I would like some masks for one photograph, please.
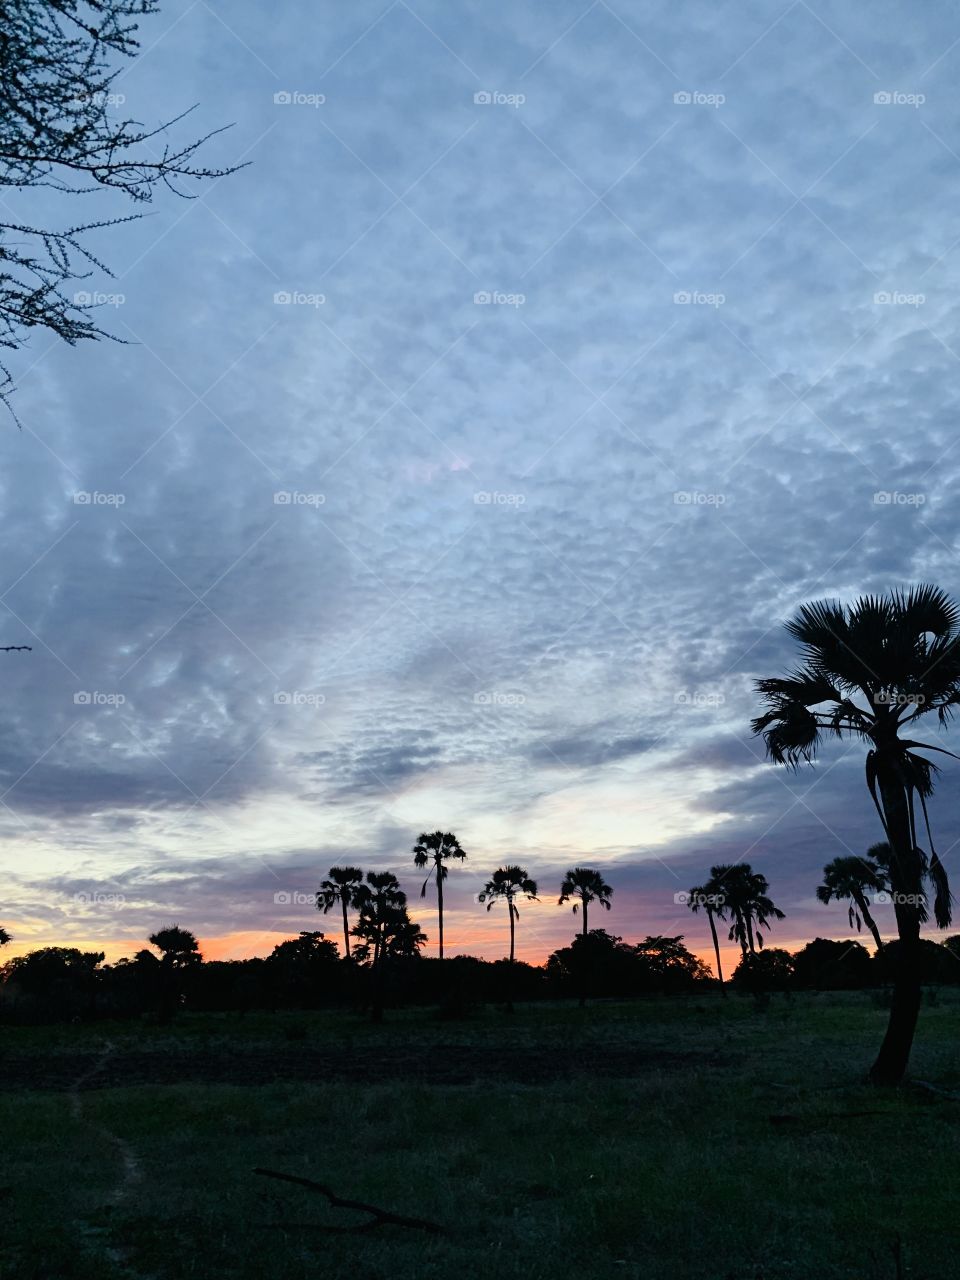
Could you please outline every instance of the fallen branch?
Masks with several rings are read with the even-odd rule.
[[[440,1225],[430,1221],[402,1216],[363,1202],[340,1198],[328,1188],[318,1182],[302,1177],[258,1167],[252,1173],[294,1184],[323,1194],[333,1208],[354,1210],[371,1214],[373,1220],[365,1224],[363,1229],[384,1225],[392,1225],[423,1230],[433,1234],[440,1234],[443,1229]]]

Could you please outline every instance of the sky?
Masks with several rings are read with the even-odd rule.
[[[496,866],[517,861],[540,883],[540,901],[521,908],[517,955],[538,963],[579,925],[555,899],[568,866],[599,866],[616,892],[600,924],[628,940],[678,932],[708,959],[707,924],[676,899],[718,862],[749,860],[788,915],[767,941],[792,948],[813,936],[853,937],[844,908],[815,902],[822,864],[883,838],[863,781],[863,747],[840,743],[794,775],[767,763],[748,726],[758,707],[751,681],[789,668],[795,656],[782,624],[802,602],[932,581],[960,595],[956,509],[960,380],[960,12],[946,4],[534,2],[359,0],[350,3],[167,0],[142,29],[142,52],[114,84],[120,113],[154,124],[199,104],[174,141],[232,122],[201,154],[209,165],[245,163],[234,175],[158,196],[146,216],[90,240],[114,272],[82,281],[116,341],[68,347],[40,331],[10,359],[21,426],[0,425],[3,643],[34,646],[5,656],[0,757],[1,921],[15,937],[8,954],[59,943],[130,955],[163,923],[192,928],[210,959],[262,954],[301,929],[339,930],[313,908],[313,891],[333,863],[396,871],[434,948],[435,898],[421,901],[410,849],[421,830],[453,829],[469,856],[447,881],[446,948],[497,958],[508,948],[506,914],[475,901]],[[949,770],[932,805],[947,868],[960,878],[960,802]],[[76,199],[28,200],[7,188],[3,216],[30,208],[58,226],[79,220]],[[82,217],[132,213],[115,192],[83,197]]]

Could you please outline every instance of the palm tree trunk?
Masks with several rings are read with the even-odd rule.
[[[583,926],[582,932],[584,939],[587,935],[588,931],[588,905],[586,897],[583,897],[582,902]]]
[[[514,961],[515,947],[515,929],[514,910],[512,901],[508,900],[508,911],[510,923],[510,947],[509,960],[512,967]]]
[[[921,883],[921,870],[913,850],[906,796],[895,766],[878,761],[878,784],[891,847],[890,877],[899,937],[893,993],[887,1030],[878,1055],[870,1071],[870,1079],[874,1084],[893,1085],[900,1083],[906,1071],[915,1031],[921,999],[920,964],[920,923],[918,906],[908,899],[915,896]]]
[[[854,899],[861,917],[871,933],[875,941],[878,952],[882,952],[883,946],[877,925],[870,912],[865,896],[861,893],[854,893]]]
[[[745,912],[745,923],[749,945],[749,949],[751,956],[755,956],[756,952],[752,916],[750,909],[748,907]]]
[[[707,914],[713,942],[716,960],[718,979],[723,996],[726,997],[727,993],[723,978],[718,937],[713,912],[711,908],[707,906]]]
[[[740,950],[745,961],[748,954],[748,946],[746,946],[746,926],[744,923],[744,915],[741,911],[737,911],[737,940],[740,944]]]
[[[345,955],[345,959],[350,959],[351,954],[349,938],[348,915],[348,910],[346,897],[341,894],[341,900],[343,920]]]
[[[443,870],[442,865],[438,862],[437,867],[438,903],[439,945],[439,959],[442,960],[444,955],[443,910]]]

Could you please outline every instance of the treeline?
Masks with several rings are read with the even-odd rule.
[[[685,947],[682,936],[651,936],[632,944],[599,928],[577,936],[569,946],[555,950],[541,967],[506,959],[490,962],[463,954],[438,960],[415,954],[395,957],[378,969],[369,960],[344,959],[338,946],[321,932],[304,932],[277,945],[269,957],[227,961],[204,961],[195,936],[175,925],[151,936],[154,951],[143,949],[132,958],[105,965],[103,953],[60,947],[44,948],[10,960],[0,970],[0,1018],[9,1023],[148,1017],[168,1022],[180,1010],[241,1013],[249,1011],[304,1010],[339,1007],[369,1012],[405,1006],[433,1006],[441,1017],[462,1017],[483,1004],[510,1006],[514,1000],[629,998],[721,990],[705,965]],[[861,943],[817,938],[794,953],[772,947],[742,960],[733,974],[732,985],[739,992],[884,988],[893,978],[898,943],[890,942],[872,956]],[[923,942],[923,981],[929,985],[960,984],[960,934],[941,943]]]

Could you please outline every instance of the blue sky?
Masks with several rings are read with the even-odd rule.
[[[4,642],[35,645],[6,659],[0,820],[5,854],[3,919],[20,947],[101,941],[118,955],[170,919],[196,930],[212,954],[254,954],[318,920],[306,898],[334,860],[396,870],[418,892],[409,850],[421,829],[454,828],[470,857],[451,882],[449,935],[474,951],[501,955],[507,927],[473,900],[498,863],[519,860],[541,882],[544,901],[523,913],[519,954],[540,959],[575,923],[554,901],[568,865],[602,863],[619,894],[605,925],[628,938],[682,930],[703,950],[702,925],[673,900],[714,862],[746,858],[765,873],[788,918],[774,939],[848,935],[844,912],[814,903],[820,866],[878,840],[857,746],[829,748],[819,766],[793,777],[766,764],[749,731],[753,679],[791,664],[782,622],[802,601],[933,580],[957,595],[958,268],[960,264],[960,16],[948,5],[529,3],[169,3],[143,28],[142,54],[115,84],[125,113],[153,124],[199,102],[175,138],[234,122],[204,150],[209,163],[250,162],[188,201],[159,197],[148,216],[95,241],[114,271],[78,286],[105,296],[101,324],[128,343],[67,348],[40,333],[10,362],[23,429],[2,432]],[[933,807],[942,847],[957,841],[960,809],[948,774]],[[47,197],[38,210],[53,223],[76,220],[76,208]],[[131,211],[107,194],[83,198],[96,217]]]

